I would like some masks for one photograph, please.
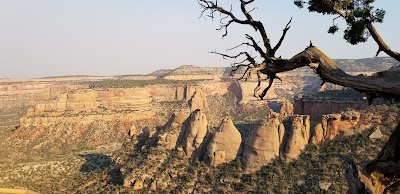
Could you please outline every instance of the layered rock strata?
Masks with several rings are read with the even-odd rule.
[[[310,115],[311,121],[321,121],[321,115],[325,115],[335,113],[339,113],[348,109],[360,110],[364,110],[368,107],[368,103],[364,101],[336,100],[326,99],[320,98],[322,99],[311,99],[295,98],[294,105],[294,113],[304,115]]]
[[[314,131],[311,140],[310,138],[310,143],[316,144],[327,140],[331,140],[341,134],[344,134],[351,135],[357,132],[352,129],[352,128],[358,124],[359,124],[361,116],[359,112],[353,111],[348,111],[350,112],[345,112],[338,114],[332,114],[324,115],[323,114],[321,123],[318,123],[314,129]]]

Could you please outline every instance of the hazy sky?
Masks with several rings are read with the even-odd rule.
[[[175,68],[182,65],[215,66],[229,66],[230,62],[207,52],[214,50],[221,51],[239,44],[245,40],[245,33],[254,33],[252,27],[233,25],[227,38],[221,39],[222,33],[214,30],[218,27],[218,21],[199,19],[200,7],[195,0],[40,0],[0,0],[0,78],[12,78],[35,77],[62,75],[100,75],[145,74],[158,69]],[[259,8],[253,12],[255,19],[263,21],[273,45],[279,38],[283,28],[292,15],[293,20],[285,41],[276,55],[288,58],[301,51],[308,45],[310,40],[332,58],[354,58],[373,57],[377,49],[376,44],[372,41],[354,47],[342,40],[342,34],[332,35],[325,32],[332,23],[332,16],[324,16],[309,12],[305,9],[300,10],[293,4],[293,0],[259,0],[253,5]],[[393,49],[400,50],[400,26],[396,25],[399,15],[400,0],[381,0],[376,3],[377,7],[384,8],[387,12],[384,23],[376,26],[383,37]],[[232,0],[220,0],[220,3],[227,2],[235,2]],[[342,30],[346,26],[341,24]]]

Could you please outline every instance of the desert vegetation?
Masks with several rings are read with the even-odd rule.
[[[211,168],[205,161],[197,158],[187,158],[182,152],[175,150],[169,151],[150,143],[139,142],[135,145],[130,142],[125,143],[122,149],[113,154],[113,158],[119,162],[101,171],[90,175],[90,180],[102,175],[109,174],[104,179],[84,188],[81,192],[105,191],[114,192],[129,192],[134,188],[137,193],[158,192],[168,193],[173,192],[188,192],[213,193],[217,192],[228,193],[245,193],[250,192],[273,193],[345,193],[349,188],[347,184],[344,170],[346,167],[341,158],[344,154],[357,163],[373,159],[381,150],[393,131],[396,124],[384,118],[382,123],[372,125],[361,133],[353,135],[343,135],[320,144],[308,144],[297,160],[289,162],[281,155],[254,173],[242,173],[243,165],[240,158]],[[144,187],[136,187],[135,181],[128,188],[124,183],[127,177],[123,176],[131,173],[139,175],[148,173],[153,171],[157,172],[153,174],[148,174],[143,183]],[[396,106],[379,105],[373,106],[364,112],[384,115],[392,114],[400,107]],[[381,131],[383,136],[381,139],[372,139],[371,134],[378,129]],[[169,185],[167,187],[151,186],[163,184]],[[243,136],[248,136],[240,127]],[[110,184],[111,180],[116,182]]]

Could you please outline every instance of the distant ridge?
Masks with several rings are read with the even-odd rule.
[[[150,73],[146,75],[153,76],[163,76],[167,74],[172,71],[174,70],[172,69],[159,69],[161,70],[157,70],[151,73]]]
[[[176,75],[208,75],[223,74],[226,69],[226,67],[200,67],[192,65],[183,65],[165,74],[165,76]]]
[[[394,66],[400,66],[400,62],[399,62],[394,59],[390,57],[372,57],[374,58],[351,59],[333,59],[341,69],[347,72],[376,72],[386,70]],[[161,69],[147,75],[157,76],[164,77],[162,76],[183,75],[213,75],[217,74],[222,75],[229,75],[232,69],[233,68],[229,66],[225,67],[201,67],[193,65],[183,65],[175,69]],[[245,68],[241,68],[235,73],[244,73]],[[300,69],[297,70],[301,71]]]
[[[399,66],[400,62],[399,62],[394,59],[390,57],[375,57],[371,58],[353,59],[334,59],[334,60],[341,69],[347,72],[355,72],[372,71],[376,71],[374,72],[386,70],[394,66]]]
[[[41,79],[46,79],[69,78],[82,78],[89,77],[93,78],[112,77],[119,79],[127,77],[131,77],[152,76],[160,77],[180,75],[229,75],[233,67],[227,65],[226,67],[201,67],[193,65],[183,65],[177,68],[173,69],[160,69],[148,74],[132,74],[109,76],[83,75],[71,75],[53,76],[49,76],[38,78]],[[351,59],[333,59],[341,69],[346,72],[377,72],[381,71],[386,70],[392,67],[400,66],[400,62],[390,57],[372,57],[374,58]],[[235,74],[242,74],[246,68],[242,67]],[[294,69],[293,71],[304,71],[304,68]]]
[[[66,78],[81,77],[105,77],[107,76],[103,76],[89,75],[64,75],[60,76],[50,76],[42,77],[40,78],[45,79],[60,78]]]

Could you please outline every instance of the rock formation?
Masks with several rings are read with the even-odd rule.
[[[257,85],[257,82],[247,81],[245,82],[239,82],[242,94],[241,95],[242,97],[241,104],[246,104],[252,101],[259,100],[255,97],[254,96],[254,89]],[[266,96],[265,95],[265,99],[271,99],[276,98],[278,97],[276,93],[275,92],[275,83],[269,90]],[[261,84],[261,88],[264,88],[268,86],[268,83],[266,82],[262,82]],[[256,95],[259,95],[262,91],[262,89],[260,89]]]
[[[198,109],[203,110],[201,111],[205,112],[209,111],[209,108],[207,100],[205,95],[204,94],[202,89],[200,88],[198,88],[193,95],[189,101],[190,111],[191,112],[192,112]]]
[[[285,149],[285,156],[287,160],[292,160],[297,158],[308,143],[310,136],[310,116],[306,115],[294,115],[292,124],[290,132],[287,143]]]
[[[277,156],[279,156],[281,144],[283,143],[284,130],[284,126],[274,114],[272,116],[263,120],[259,122],[246,138],[243,153],[243,157],[244,171],[247,173],[251,173],[257,170],[262,166],[268,164],[271,160]]]
[[[369,137],[370,138],[372,142],[374,142],[378,140],[382,139],[383,135],[381,131],[379,126],[377,126],[375,130]]]
[[[182,139],[189,121],[190,117],[188,119],[187,114],[186,114],[182,111],[177,111],[172,114],[170,118],[164,126],[160,133],[158,135],[158,139],[157,144],[159,147],[163,147],[168,150],[175,149],[179,143],[179,139],[180,141]]]
[[[322,126],[325,127],[326,134],[324,139],[327,140],[331,140],[337,136],[339,135],[339,126],[341,119],[341,115],[339,114],[330,114],[325,117],[327,118],[322,120],[327,123],[323,123]]]
[[[280,119],[282,119],[293,115],[294,111],[294,107],[293,104],[291,104],[288,100],[284,100],[286,101],[283,101],[282,106],[280,110]]]
[[[187,126],[184,130],[185,130],[185,134],[182,142],[182,146],[186,155],[194,157],[198,157],[205,152],[205,142],[203,142],[208,132],[208,124],[207,119],[205,115],[201,110],[198,109],[191,113],[189,122]]]
[[[294,103],[294,114],[310,115],[311,121],[321,121],[321,115],[325,115],[335,113],[339,113],[348,109],[360,110],[364,110],[368,107],[368,103],[364,101],[350,100],[334,100],[330,99],[320,98],[302,97],[304,98],[295,98]]]
[[[212,134],[211,139],[207,146],[206,155],[205,159],[212,165],[217,165],[234,160],[238,154],[242,142],[241,135],[237,129],[233,124],[232,120],[228,117],[225,117],[222,121],[217,131]]]
[[[135,126],[136,125],[132,125],[130,129],[128,130],[128,134],[127,134],[130,139],[132,139],[135,135],[136,137],[137,129]]]
[[[310,139],[310,143],[316,144],[327,140],[331,140],[341,134],[351,135],[357,132],[362,132],[360,131],[355,131],[351,128],[358,124],[360,120],[360,113],[355,111],[349,111],[347,112],[343,112],[339,114],[333,114],[323,115],[321,123],[317,124],[312,135],[312,138]]]

